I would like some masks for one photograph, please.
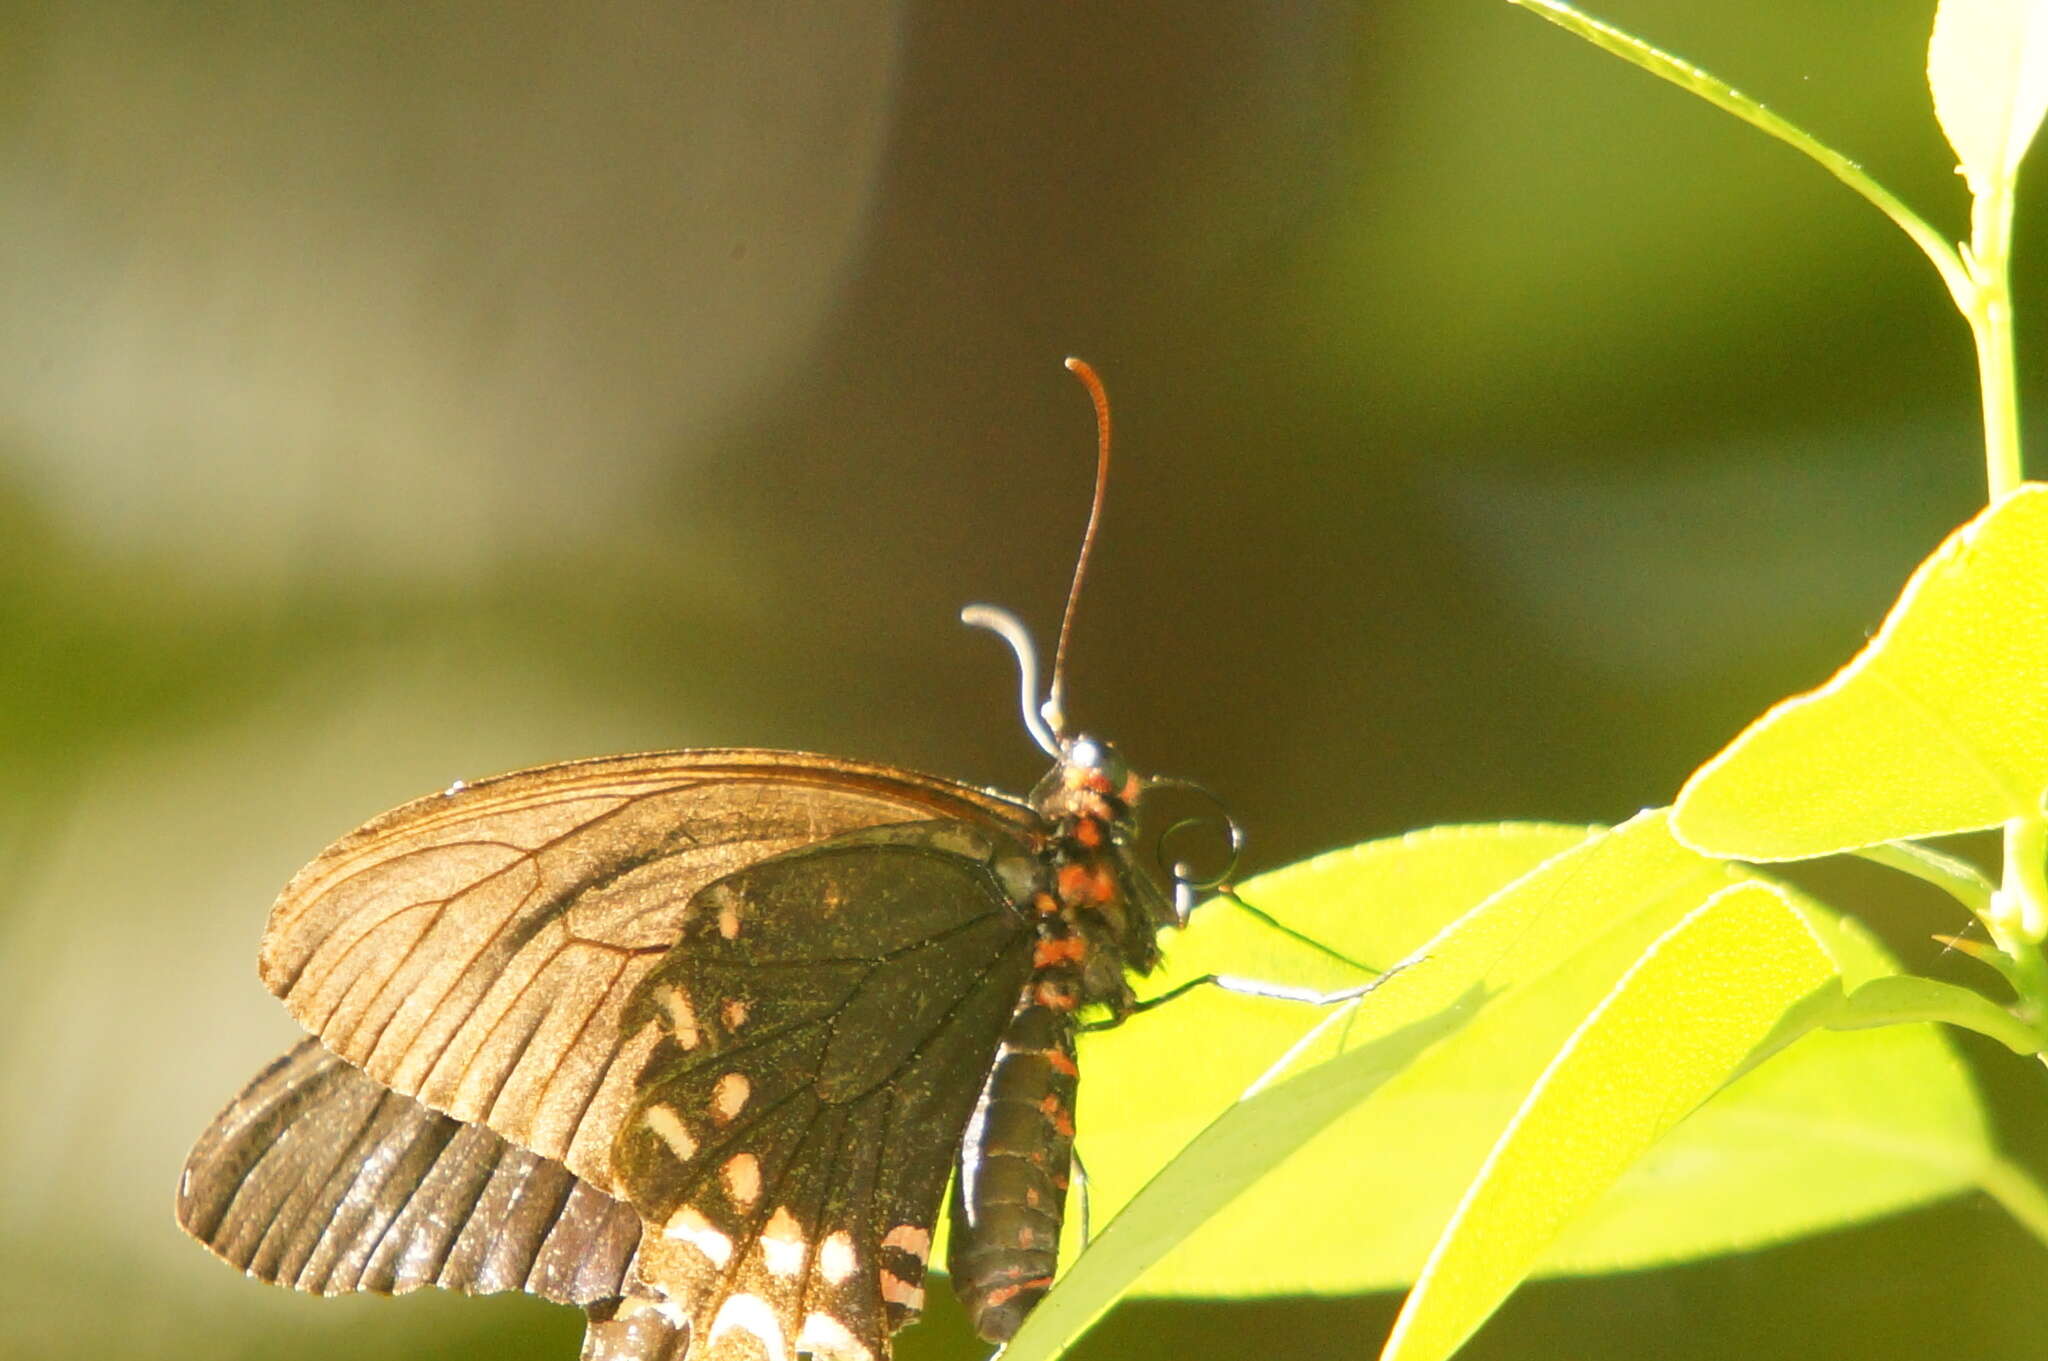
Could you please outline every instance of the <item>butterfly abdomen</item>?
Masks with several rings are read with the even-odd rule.
[[[1142,879],[1129,865],[1117,827],[1128,816],[1129,804],[1096,766],[1061,766],[1050,779],[1039,804],[1056,826],[1043,851],[1044,882],[1025,908],[1034,925],[1032,970],[1006,1029],[963,1139],[952,1205],[948,1273],[980,1336],[999,1343],[1012,1337],[1053,1281],[1072,1157],[1078,1072],[1075,1055],[1076,1012],[1097,1005],[1122,1018],[1136,1007],[1125,971],[1146,972],[1157,959],[1156,922]]]
[[[980,1335],[992,1341],[1007,1341],[1050,1285],[1055,1269],[1069,1175],[1077,1078],[1072,1013],[1038,999],[1040,978],[1034,977],[1019,1000],[968,1126],[954,1188],[948,1269],[954,1290]]]

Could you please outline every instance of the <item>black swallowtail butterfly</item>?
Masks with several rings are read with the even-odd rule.
[[[586,1359],[882,1361],[892,1332],[920,1312],[930,1237],[952,1176],[950,1277],[981,1335],[1006,1340],[1051,1283],[1074,1136],[1076,1012],[1094,1005],[1118,1020],[1139,1007],[1127,978],[1156,964],[1156,933],[1179,914],[1131,850],[1141,780],[1106,743],[1057,731],[1058,665],[1046,722],[1033,727],[1057,762],[1027,802],[884,766],[766,750],[699,750],[597,759],[530,769],[412,801],[327,848],[291,881],[273,909],[261,950],[261,977],[313,1035],[264,1072],[215,1120],[189,1157],[178,1199],[179,1222],[220,1255],[256,1277],[314,1291],[523,1290],[587,1308]],[[1017,646],[1027,697],[1036,689],[1027,646],[1004,616],[969,613]],[[1106,468],[1108,412],[1092,372],[1070,360],[1094,393]]]

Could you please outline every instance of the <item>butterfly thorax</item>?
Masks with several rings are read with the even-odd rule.
[[[1129,1014],[1136,1004],[1127,976],[1149,974],[1159,961],[1158,930],[1175,922],[1169,904],[1152,879],[1135,862],[1130,849],[1136,833],[1137,802],[1144,783],[1108,744],[1085,736],[1067,741],[1060,761],[1034,789],[1032,802],[1051,829],[1041,853],[1046,881],[1032,902],[1038,936],[1033,981],[1039,1003],[1067,1013],[1086,1006],[1105,1005],[1117,1019]]]

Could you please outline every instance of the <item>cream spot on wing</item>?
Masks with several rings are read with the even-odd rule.
[[[711,1099],[711,1110],[714,1117],[720,1124],[728,1123],[739,1115],[751,1095],[751,1083],[742,1073],[732,1072],[720,1077],[714,1087]]]
[[[928,1258],[931,1240],[930,1230],[912,1225],[898,1225],[890,1230],[882,1240],[882,1246],[897,1248],[908,1253],[921,1262]]]
[[[747,1018],[748,1006],[746,1001],[739,999],[730,999],[724,1003],[721,1014],[726,1028],[730,1031],[735,1031],[742,1026]]]
[[[762,1181],[758,1159],[753,1154],[743,1153],[734,1156],[723,1165],[721,1171],[728,1196],[740,1209],[750,1207],[760,1196]]]
[[[807,1245],[801,1227],[787,1207],[778,1207],[761,1233],[760,1242],[765,1265],[771,1274],[782,1276],[794,1276],[803,1269]]]
[[[671,985],[660,989],[656,997],[670,1019],[670,1030],[677,1044],[685,1050],[694,1049],[700,1041],[700,1032],[690,997],[679,987]]]
[[[665,1294],[657,1298],[630,1295],[621,1300],[615,1318],[629,1319],[642,1312],[650,1311],[659,1314],[672,1328],[681,1329],[690,1326],[690,1314],[681,1302]]]
[[[740,917],[736,906],[729,901],[721,904],[717,919],[717,928],[721,936],[728,941],[736,938],[740,931]]]
[[[858,1264],[853,1242],[849,1233],[838,1229],[828,1236],[819,1247],[819,1272],[829,1284],[840,1284],[853,1274]]]
[[[643,1114],[643,1121],[651,1131],[660,1137],[679,1161],[687,1163],[693,1159],[698,1150],[698,1143],[676,1112],[667,1106],[652,1106]]]
[[[735,1292],[724,1301],[713,1320],[706,1339],[708,1353],[720,1355],[717,1342],[724,1333],[737,1329],[751,1334],[762,1342],[770,1361],[788,1361],[788,1346],[781,1326],[772,1308],[767,1301],[756,1295]]]
[[[828,1361],[871,1361],[872,1352],[853,1335],[839,1320],[819,1312],[811,1312],[804,1320],[797,1341],[798,1348]]]
[[[926,1293],[921,1285],[912,1285],[885,1269],[879,1272],[880,1293],[886,1302],[899,1304],[913,1311],[921,1311]]]
[[[675,1213],[661,1231],[664,1237],[686,1243],[696,1248],[716,1266],[722,1268],[730,1262],[733,1249],[732,1239],[712,1226],[703,1214],[692,1207],[684,1206]]]

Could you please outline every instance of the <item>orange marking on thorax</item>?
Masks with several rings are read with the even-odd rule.
[[[1078,906],[1112,901],[1116,896],[1115,878],[1104,865],[1078,862],[1062,866],[1059,871],[1057,883],[1060,898],[1069,905]]]
[[[1035,968],[1044,969],[1063,962],[1081,963],[1088,955],[1088,944],[1083,937],[1076,935],[1058,939],[1041,938],[1035,943],[1033,963]]]

